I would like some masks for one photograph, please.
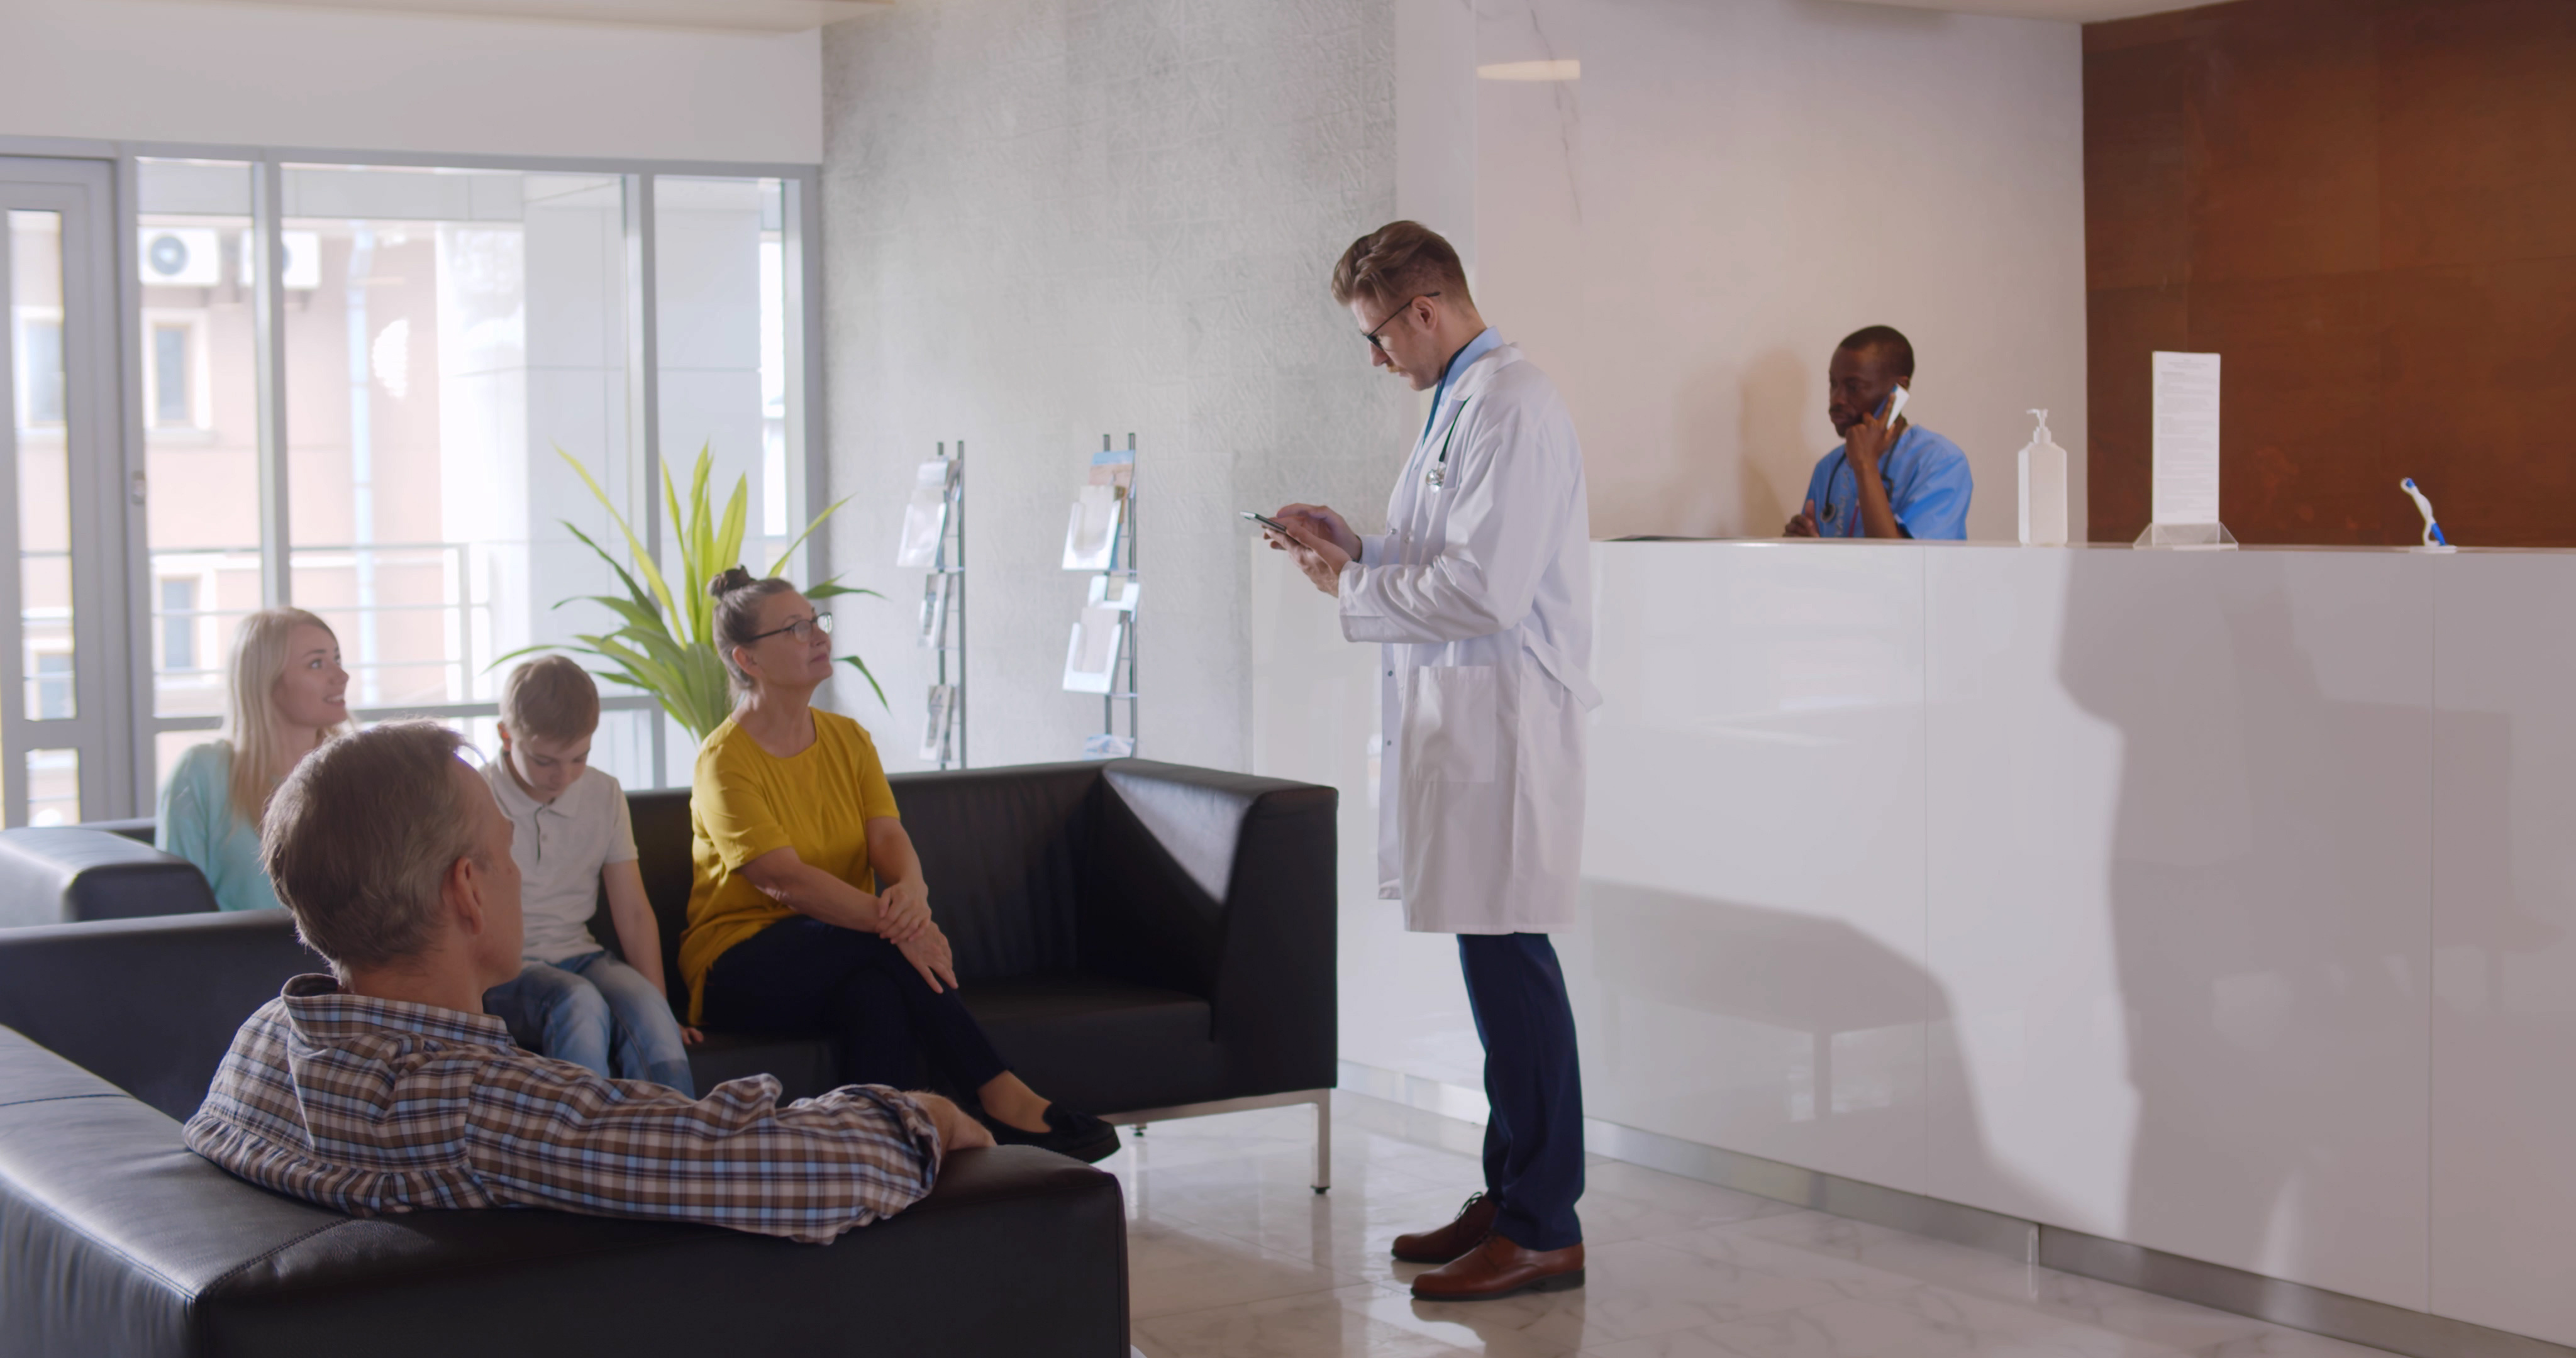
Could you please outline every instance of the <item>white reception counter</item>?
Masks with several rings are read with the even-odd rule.
[[[1617,1124],[2564,1344],[2576,1335],[2576,936],[2576,554],[2255,550],[2202,554],[1950,544],[1596,543],[1597,638],[1584,927],[1559,939],[1579,1006],[1588,1115]],[[1473,1087],[1477,1056],[1448,940],[1409,936],[1369,887],[1373,650],[1340,643],[1329,604],[1267,556],[1255,558],[1256,766],[1343,787],[1343,1053],[1362,1078]]]

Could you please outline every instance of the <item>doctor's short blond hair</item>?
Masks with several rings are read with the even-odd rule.
[[[1332,277],[1332,294],[1337,305],[1347,306],[1355,296],[1387,306],[1404,304],[1414,297],[1434,293],[1453,305],[1473,305],[1460,256],[1444,237],[1419,223],[1400,219],[1356,239],[1336,264]]]
[[[601,708],[595,681],[580,665],[565,655],[549,655],[518,665],[506,678],[499,699],[499,718],[513,738],[535,737],[560,741],[577,740],[591,735],[599,724]]]

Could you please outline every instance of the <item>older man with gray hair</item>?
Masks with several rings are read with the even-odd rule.
[[[545,1207],[599,1215],[692,1221],[817,1243],[903,1210],[931,1190],[945,1151],[992,1145],[991,1134],[943,1097],[856,1085],[781,1107],[774,1077],[730,1080],[699,1100],[646,1081],[615,1080],[520,1049],[480,999],[520,969],[519,875],[510,852],[512,828],[485,782],[458,758],[459,737],[429,722],[391,724],[336,740],[304,759],[276,792],[263,820],[263,864],[307,945],[330,962],[335,975],[300,975],[243,1024],[185,1138],[192,1149],[245,1180],[357,1216],[436,1208]]]

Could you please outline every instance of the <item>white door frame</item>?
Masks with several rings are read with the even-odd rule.
[[[66,748],[79,751],[80,818],[95,821],[134,806],[135,728],[124,659],[148,634],[131,615],[125,543],[128,472],[122,294],[115,281],[118,259],[113,166],[97,160],[0,157],[0,210],[56,212],[62,221],[64,362],[75,717],[38,721],[27,712],[19,541],[18,448],[15,396],[17,330],[8,269],[0,270],[0,365],[13,405],[0,427],[0,590],[0,650],[22,669],[18,682],[0,685],[0,823],[22,826],[28,818],[27,751]]]

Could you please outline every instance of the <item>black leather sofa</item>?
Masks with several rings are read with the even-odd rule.
[[[362,1222],[284,1199],[235,1180],[180,1147],[177,1121],[194,1110],[237,1024],[294,973],[318,968],[281,913],[211,914],[200,881],[162,896],[172,916],[0,929],[0,1353],[291,1354],[364,1348],[379,1353],[768,1352],[805,1344],[909,1354],[1124,1354],[1125,1234],[1114,1179],[1024,1147],[961,1155],[930,1200],[820,1250],[720,1231],[542,1213],[428,1213]],[[1013,1066],[1050,1095],[1126,1120],[1313,1098],[1319,1105],[1335,1074],[1333,790],[1134,760],[898,776],[894,786],[957,957],[964,995]],[[690,880],[685,792],[637,792],[631,800],[647,890],[674,958]],[[692,1055],[700,1084],[771,1071],[797,1096],[832,1084],[827,1043],[717,1035]],[[124,823],[111,833],[148,840],[149,824]],[[30,879],[62,898],[62,873]]]
[[[925,1355],[1060,1354],[1115,1358],[1128,1352],[1123,1209],[1116,1179],[1057,1155],[1022,1146],[956,1153],[930,1196],[904,1213],[820,1248],[704,1227],[516,1210],[348,1218],[241,1182],[183,1148],[179,1121],[195,1109],[235,1026],[289,975],[317,967],[273,911],[250,915],[201,914],[0,930],[0,1352],[19,1358],[83,1355],[502,1355],[882,1352]]]
[[[1334,789],[1137,759],[900,775],[890,779],[932,890],[932,906],[953,943],[963,998],[1017,1072],[1052,1098],[1122,1120],[1324,1097],[1337,1078]],[[61,918],[75,880],[115,903],[115,916],[209,910],[212,901],[190,868],[129,842],[150,837],[150,822],[121,822],[112,827],[0,831],[0,922]],[[692,874],[686,790],[629,793],[643,879],[658,920],[670,994],[686,995],[675,964]],[[713,1033],[691,1056],[700,1089],[751,1072],[777,1074],[790,1098],[818,1093],[836,1083],[829,1040]],[[603,901],[591,929],[613,951],[617,940]],[[15,889],[46,903],[14,913],[4,894]]]

